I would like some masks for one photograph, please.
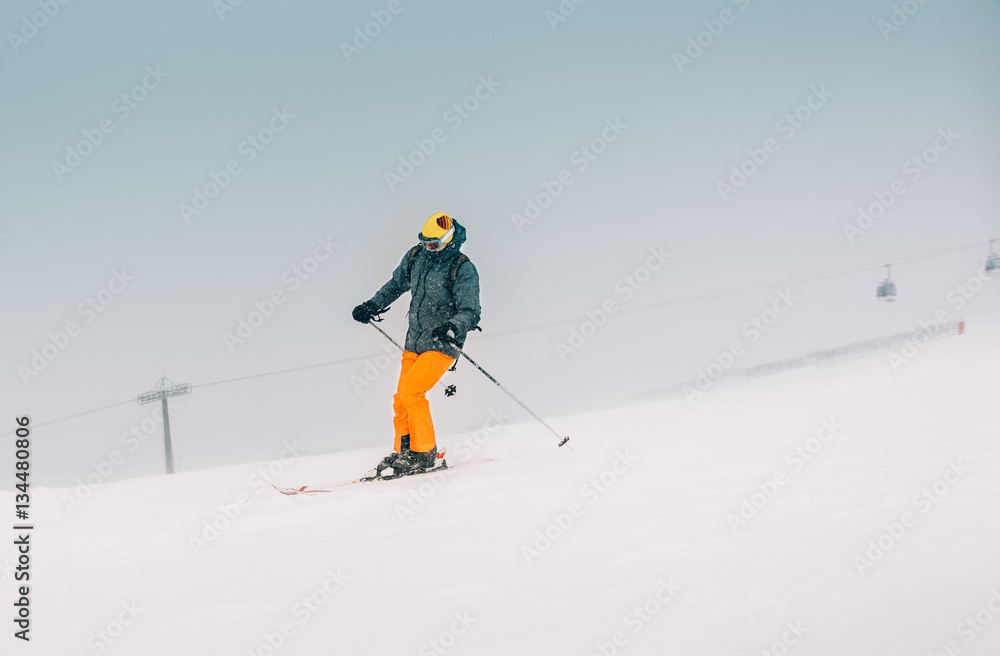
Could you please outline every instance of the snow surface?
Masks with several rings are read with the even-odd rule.
[[[71,513],[63,505],[68,489],[34,489],[33,640],[28,646],[5,634],[3,653],[44,654],[242,655],[249,654],[711,654],[894,655],[943,653],[949,640],[961,654],[996,655],[1000,646],[1000,616],[979,632],[961,624],[968,617],[995,618],[987,603],[1000,586],[1000,383],[1000,324],[971,324],[967,335],[926,345],[896,374],[884,356],[818,371],[804,370],[711,391],[691,405],[681,398],[586,415],[551,419],[549,423],[572,436],[570,452],[510,404],[501,410],[511,418],[472,455],[461,443],[470,436],[441,437],[452,462],[473,461],[437,480],[417,478],[347,488],[314,497],[283,497],[251,477],[263,463],[109,483]],[[386,448],[295,459],[277,477],[282,484],[320,483],[353,477],[373,465]],[[734,530],[726,518],[780,469],[788,479],[746,525]],[[860,571],[857,558],[907,511],[916,519],[881,559]],[[843,426],[799,471],[785,455],[817,434],[825,418]],[[230,526],[196,552],[191,541],[242,494],[248,500]],[[0,546],[0,589],[7,608],[14,591],[10,540]],[[561,514],[564,525],[574,503],[578,515],[544,551],[526,553]],[[949,460],[968,470],[937,487],[937,503],[914,502],[949,470]],[[129,602],[138,605],[138,617],[119,634],[116,622]],[[285,621],[292,629],[276,651],[267,644]],[[102,628],[118,637],[99,651],[97,633]],[[641,621],[633,609],[646,603],[654,614]],[[308,595],[318,601],[311,612],[298,603]],[[12,494],[1,493],[0,508],[13,505]]]

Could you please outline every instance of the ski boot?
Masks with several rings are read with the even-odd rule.
[[[396,475],[405,475],[429,471],[435,467],[437,458],[437,446],[426,452],[417,452],[407,449],[395,459],[392,466],[393,470]]]
[[[401,456],[409,451],[410,439],[410,435],[405,435],[400,438],[401,448],[400,452],[394,452],[383,458],[376,468],[376,476],[380,476],[385,469],[393,469],[393,473],[398,473],[394,466]]]

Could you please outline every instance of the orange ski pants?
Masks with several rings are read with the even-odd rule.
[[[410,435],[410,450],[417,452],[427,452],[436,446],[434,429],[428,401],[425,395],[454,363],[454,359],[438,351],[429,351],[419,354],[407,351],[403,354],[401,372],[396,393],[393,398],[395,441],[394,448],[398,453],[401,449],[401,436]]]

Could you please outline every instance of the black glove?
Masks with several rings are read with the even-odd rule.
[[[432,336],[437,340],[447,344],[456,344],[458,329],[452,322],[447,322],[435,328],[432,332]]]
[[[354,320],[366,324],[370,322],[373,317],[388,310],[388,308],[383,309],[379,309],[378,306],[371,301],[367,301],[354,308],[352,315]]]

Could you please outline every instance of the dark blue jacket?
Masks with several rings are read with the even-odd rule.
[[[435,340],[430,334],[435,328],[447,322],[454,324],[460,346],[464,346],[466,334],[480,322],[479,275],[473,263],[467,260],[460,266],[453,284],[449,284],[449,277],[466,237],[466,229],[455,221],[455,235],[447,247],[437,252],[428,251],[421,247],[412,261],[408,250],[388,281],[370,300],[378,307],[386,308],[408,290],[411,294],[405,349],[412,352],[439,351],[457,359],[460,355],[455,348]]]

